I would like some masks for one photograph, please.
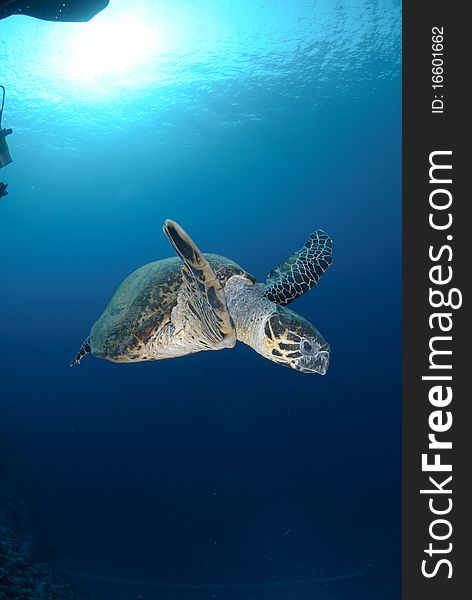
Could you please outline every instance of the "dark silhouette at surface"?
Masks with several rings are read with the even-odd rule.
[[[79,22],[88,21],[109,5],[109,0],[7,0],[0,0],[0,20],[12,15],[25,15],[48,21]]]

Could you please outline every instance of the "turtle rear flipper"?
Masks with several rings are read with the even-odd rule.
[[[197,350],[215,350],[232,347],[236,344],[236,334],[233,322],[228,310],[223,288],[211,266],[191,239],[179,225],[170,220],[166,220],[164,226],[164,232],[177,253],[185,263],[182,269],[182,285],[178,294],[177,305],[172,311],[171,319],[177,331],[183,329],[189,346]]]
[[[332,263],[332,240],[323,230],[316,230],[309,237],[305,245],[271,271],[266,282],[266,297],[277,304],[284,305],[288,304],[315,286],[323,274]]]
[[[90,338],[91,337],[87,337],[85,341],[83,343],[80,349],[77,353],[74,358],[69,364],[70,367],[80,364],[81,360],[88,354],[91,353]]]

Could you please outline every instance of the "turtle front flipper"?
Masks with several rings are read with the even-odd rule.
[[[277,304],[284,305],[288,304],[315,286],[323,274],[332,263],[332,240],[323,230],[316,230],[310,236],[304,246],[270,272],[266,282],[266,297]]]
[[[182,285],[178,295],[177,304],[172,311],[171,319],[177,333],[182,331],[187,346],[195,351],[204,350],[216,350],[235,346],[236,340],[236,333],[233,322],[228,310],[226,300],[222,286],[212,268],[193,241],[178,224],[166,219],[163,230],[177,253],[185,263],[182,269]]]
[[[90,337],[87,337],[85,341],[83,343],[80,349],[77,353],[74,358],[69,364],[70,367],[80,364],[81,360],[88,354],[91,353]]]

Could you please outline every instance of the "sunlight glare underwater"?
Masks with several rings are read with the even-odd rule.
[[[168,54],[173,52],[177,43],[182,44],[183,26],[175,21],[172,17],[160,15],[158,10],[151,10],[151,5],[139,3],[138,9],[129,6],[129,13],[126,9],[126,3],[121,2],[120,11],[107,10],[96,16],[90,23],[69,24],[54,33],[54,43],[56,47],[52,53],[56,77],[63,79],[66,84],[80,84],[82,91],[91,94],[110,94],[124,87],[143,87],[152,82],[146,65],[155,65]]]
[[[92,80],[97,77],[111,76],[128,72],[148,57],[152,53],[156,52],[156,46],[163,47],[165,43],[161,32],[157,35],[154,27],[137,18],[121,15],[113,19],[105,20],[105,22],[95,21],[88,24],[75,33],[70,44],[70,54],[67,67],[64,71],[65,77],[71,81]]]

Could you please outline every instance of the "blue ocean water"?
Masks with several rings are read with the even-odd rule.
[[[401,3],[396,0],[239,0],[115,0],[89,24],[48,23],[18,16],[0,22],[0,81],[7,89],[3,126],[15,129],[8,139],[14,162],[0,172],[0,179],[8,183],[9,195],[0,200],[1,328],[0,363],[1,378],[0,435],[4,440],[4,461],[13,466],[17,483],[31,512],[38,554],[62,575],[100,600],[164,598],[378,600],[400,599],[401,547],[400,410],[401,398]],[[139,265],[174,254],[161,230],[165,217],[180,222],[203,250],[231,257],[263,282],[269,270],[301,246],[312,230],[322,227],[334,240],[334,263],[315,289],[290,306],[314,324],[333,347],[327,376],[304,375],[271,363],[241,344],[229,351],[202,353],[180,359],[121,366],[89,357],[73,370],[67,365],[119,283]]]

